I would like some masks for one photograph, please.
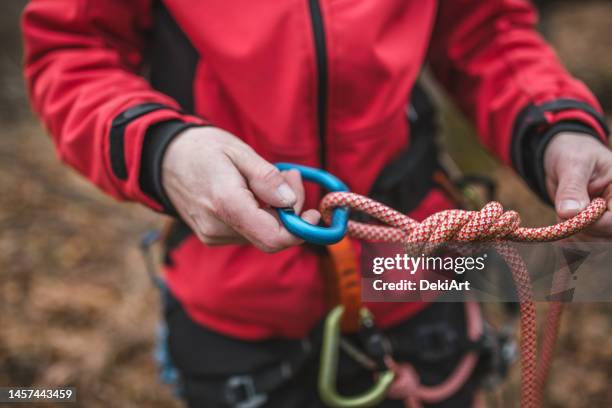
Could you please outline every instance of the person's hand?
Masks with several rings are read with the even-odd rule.
[[[191,228],[203,243],[210,245],[218,245],[249,242],[265,252],[275,252],[291,246],[301,244],[301,240],[291,234],[284,228],[271,207],[293,207],[298,215],[304,202],[304,190],[300,174],[295,170],[282,172],[255,153],[253,149],[232,134],[214,127],[189,128],[177,136],[167,148],[162,165],[162,183],[168,196],[182,218]],[[317,210],[307,210],[300,216],[309,223],[317,224],[321,216]]]
[[[544,165],[546,177],[546,185],[549,195],[553,199],[557,214],[562,220],[574,216],[586,208],[592,198],[600,196],[606,200],[608,207],[602,218],[581,234],[583,239],[604,240],[612,239],[612,151],[606,146],[591,136],[567,132],[556,134],[547,147],[544,154]]]

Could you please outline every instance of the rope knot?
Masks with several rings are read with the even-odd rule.
[[[499,202],[490,202],[479,211],[447,210],[432,215],[424,220],[409,231],[406,242],[434,244],[439,244],[453,241],[460,242],[486,241],[503,239],[517,229],[521,223],[520,216],[514,211],[505,211]]]

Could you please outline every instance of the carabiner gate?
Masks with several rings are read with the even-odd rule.
[[[310,224],[295,214],[292,208],[276,208],[282,223],[291,233],[301,238],[307,242],[322,245],[328,245],[338,242],[345,236],[348,223],[348,216],[349,210],[346,208],[337,208],[333,210],[331,223],[329,227],[321,227]],[[345,191],[349,191],[348,187],[340,180],[331,174],[323,170],[306,166],[289,163],[276,163],[275,166],[282,171],[294,169],[299,171],[304,179],[310,181],[317,183],[330,192]]]
[[[356,396],[343,396],[339,394],[336,388],[336,381],[340,342],[340,324],[344,310],[343,306],[339,305],[332,309],[329,313],[325,321],[321,354],[318,388],[321,399],[327,405],[334,408],[354,408],[371,407],[377,405],[385,399],[388,390],[395,378],[395,373],[390,370],[382,371],[373,387],[368,391]],[[367,308],[363,307],[360,314],[362,320],[371,320],[371,314]]]

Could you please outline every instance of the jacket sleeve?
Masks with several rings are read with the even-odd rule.
[[[178,104],[173,99],[152,89],[144,78],[138,75],[142,64],[145,35],[151,24],[151,0],[32,0],[25,9],[22,19],[22,24],[25,46],[25,76],[31,101],[53,139],[60,157],[104,190],[119,199],[138,201],[156,210],[171,207],[166,197],[160,196],[159,174],[161,161],[161,156],[172,135],[187,127],[206,124],[202,119],[182,113]]]
[[[433,73],[476,126],[482,142],[504,162],[512,166],[542,198],[548,201],[544,180],[543,153],[547,143],[558,132],[568,130],[589,134],[607,144],[608,131],[599,103],[583,83],[575,79],[564,69],[554,52],[536,32],[537,15],[533,7],[527,0],[440,0],[437,20],[432,37],[429,59]]]

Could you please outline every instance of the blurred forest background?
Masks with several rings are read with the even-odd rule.
[[[52,386],[73,385],[78,388],[78,407],[180,407],[167,388],[159,384],[152,356],[154,335],[159,313],[157,294],[148,279],[138,250],[139,237],[147,230],[160,225],[160,217],[135,205],[117,203],[103,195],[72,171],[58,162],[49,139],[29,109],[21,76],[21,45],[18,19],[25,0],[4,0],[0,5],[0,386]],[[612,407],[612,304],[574,304],[567,307],[548,393],[548,407]],[[593,89],[609,114],[612,110],[612,1],[575,0],[541,1],[542,32],[550,40],[569,69]],[[499,197],[507,207],[519,210],[526,223],[539,225],[555,220],[550,210],[539,204],[509,170],[500,167],[474,143],[473,129],[444,101],[443,125],[447,148],[464,170],[490,173],[503,182]]]

